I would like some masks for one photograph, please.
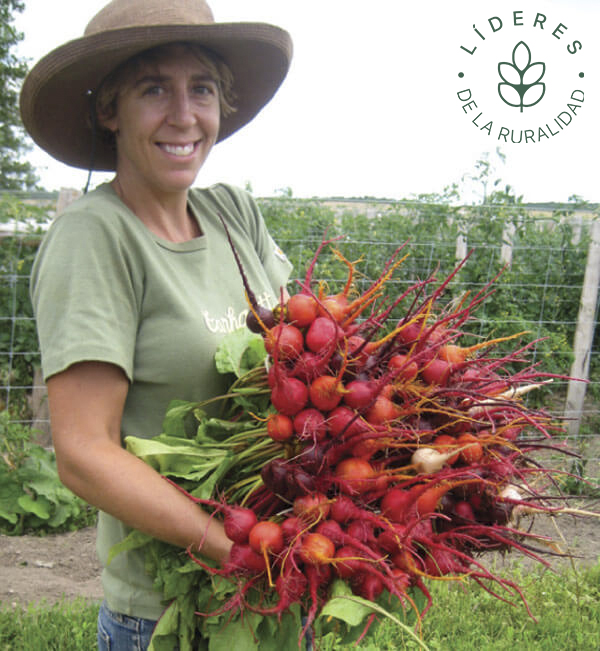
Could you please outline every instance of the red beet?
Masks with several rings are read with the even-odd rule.
[[[470,503],[466,501],[459,501],[454,504],[453,511],[454,515],[461,520],[475,521],[475,517],[473,509]]]
[[[298,357],[304,349],[304,339],[302,334],[299,329],[292,325],[283,323],[275,326],[267,332],[264,338],[265,348],[270,355],[274,355],[276,349],[277,351],[277,356],[279,360],[294,359]]]
[[[313,524],[324,519],[328,516],[330,508],[330,502],[326,495],[319,493],[315,493],[311,495],[300,496],[293,501],[293,511],[294,515],[300,518],[305,522],[309,524]]]
[[[281,526],[275,522],[264,520],[256,523],[249,532],[249,545],[256,553],[261,554],[265,552],[273,554],[278,554],[284,549],[284,541]]]
[[[234,542],[242,544],[248,542],[248,537],[251,530],[257,521],[257,517],[254,511],[248,508],[234,507],[227,510],[225,514],[223,524],[225,532],[228,538]]]
[[[315,529],[315,532],[323,535],[330,539],[336,546],[343,545],[344,533],[340,525],[335,520],[329,519],[330,520],[325,520],[319,523]]]
[[[359,517],[360,511],[351,498],[344,495],[339,495],[331,504],[331,518],[341,524],[345,524],[347,523],[356,517]]]
[[[443,359],[432,359],[422,368],[420,373],[422,378],[430,385],[446,386],[453,370],[453,365]]]
[[[312,565],[322,565],[330,563],[335,553],[335,546],[333,542],[323,534],[315,533],[308,533],[303,538],[299,550],[300,558],[306,563]]]
[[[266,568],[265,560],[263,556],[257,553],[247,544],[238,544],[236,543],[232,545],[229,556],[223,567],[226,573],[239,574],[237,573],[246,574],[244,573],[253,574],[263,572]]]
[[[300,293],[301,294],[291,295],[286,304],[286,312],[287,320],[300,328],[308,326],[317,318],[318,312],[317,302],[312,295]]]
[[[314,353],[318,353],[324,350],[334,350],[336,343],[340,335],[339,326],[328,317],[320,317],[316,318],[310,326],[306,334],[306,347]]]
[[[351,457],[341,461],[337,466],[334,473],[335,478],[342,492],[352,495],[361,494],[367,491],[373,487],[375,478],[375,473],[371,464],[364,459]]]
[[[401,408],[393,402],[384,396],[378,395],[373,404],[368,410],[365,416],[365,420],[372,425],[382,425],[392,421],[400,417],[403,413]]]
[[[301,411],[294,417],[293,424],[294,431],[300,440],[319,441],[323,441],[327,435],[327,426],[325,418],[321,412],[314,408],[306,408]]]
[[[293,516],[285,519],[281,524],[282,533],[285,544],[289,546],[293,540],[297,538],[305,528],[305,525],[299,517]]]
[[[369,406],[374,401],[376,394],[376,387],[371,381],[355,380],[346,385],[343,400],[345,404],[354,409],[363,409]]]
[[[310,401],[314,407],[324,412],[332,411],[341,401],[344,389],[340,381],[335,376],[322,375],[314,380],[309,387],[309,393]]]
[[[343,579],[349,579],[362,569],[365,562],[361,560],[362,556],[356,549],[347,545],[338,548],[335,554],[335,560],[334,564],[336,573]]]
[[[383,591],[385,587],[384,583],[379,575],[371,572],[360,572],[354,576],[352,582],[353,591],[358,595],[370,601],[376,601]]]
[[[348,438],[361,433],[367,428],[366,424],[354,410],[344,405],[340,405],[331,411],[328,416],[328,425],[331,436]]]
[[[381,503],[381,511],[384,516],[395,522],[403,522],[409,512],[410,507],[413,503],[413,499],[409,491],[403,490],[399,488],[392,488],[383,496]]]
[[[303,382],[309,384],[319,376],[326,373],[330,356],[320,353],[315,353],[305,350],[298,357],[295,361],[292,375]]]
[[[299,412],[308,402],[308,387],[300,381],[292,377],[288,377],[282,375],[276,380],[276,384],[271,391],[271,401],[273,405],[279,412],[288,416],[293,416]]]
[[[267,433],[274,441],[285,441],[290,439],[294,433],[294,428],[292,420],[287,416],[278,412],[277,414],[271,414],[267,420]]]

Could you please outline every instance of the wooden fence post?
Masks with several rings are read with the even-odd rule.
[[[57,200],[56,211],[57,216],[61,214],[68,205],[81,196],[82,192],[79,190],[71,188],[64,188],[64,187],[60,189],[59,195]]]
[[[35,433],[34,439],[36,443],[44,447],[51,447],[52,443],[50,427],[49,411],[47,401],[47,391],[43,381],[41,368],[37,365],[34,369],[32,392],[29,401],[31,411],[32,421],[31,426]]]
[[[513,240],[516,230],[515,222],[507,221],[504,226],[502,236],[502,242],[500,254],[500,259],[503,265],[508,265],[509,267],[512,263],[513,251]]]
[[[574,341],[574,359],[570,372],[571,377],[586,381],[589,376],[589,369],[595,325],[595,318],[600,280],[600,218],[592,221],[590,243],[589,247]],[[567,420],[567,429],[569,436],[578,437],[583,413],[586,388],[586,383],[571,379],[569,382],[564,415]]]
[[[461,228],[458,233],[456,238],[455,259],[458,261],[462,261],[466,256],[468,252],[467,245],[467,235]]]

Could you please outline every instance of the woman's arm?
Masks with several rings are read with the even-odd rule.
[[[68,488],[92,505],[112,515],[129,526],[167,542],[186,548],[190,545],[212,559],[222,561],[228,557],[231,541],[226,537],[221,523],[212,518],[159,475],[155,470],[121,447],[120,436],[121,418],[129,386],[126,376],[118,366],[101,362],[80,362],[48,379],[48,395],[52,433],[60,478]]]

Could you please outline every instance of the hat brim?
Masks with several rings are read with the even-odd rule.
[[[25,79],[20,98],[21,115],[24,125],[34,142],[56,159],[74,167],[104,171],[114,170],[116,166],[116,153],[109,144],[97,138],[95,144],[89,121],[89,90],[94,91],[108,74],[129,58],[147,49],[168,43],[188,41],[195,42],[215,52],[227,63],[233,75],[237,110],[221,120],[218,142],[225,139],[253,119],[271,99],[287,75],[292,55],[292,43],[289,34],[279,27],[262,23],[219,23],[208,25],[173,25],[126,28],[83,37],[69,42],[51,52],[38,62]],[[93,144],[95,148],[93,164],[91,160]]]

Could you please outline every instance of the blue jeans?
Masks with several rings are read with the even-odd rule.
[[[108,608],[106,602],[102,602],[98,617],[98,631],[97,638],[99,651],[146,651],[149,644],[156,621],[133,617],[114,612]]]
[[[100,608],[98,618],[98,629],[97,638],[99,651],[146,651],[149,644],[156,621],[133,617],[117,613],[109,609],[105,601],[103,601]],[[312,651],[313,647],[312,631],[308,631],[305,637],[306,645],[306,651]]]

